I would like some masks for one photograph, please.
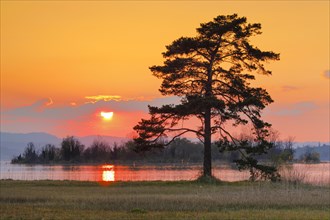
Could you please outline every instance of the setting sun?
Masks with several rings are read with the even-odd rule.
[[[103,110],[100,114],[103,119],[107,120],[111,120],[113,116],[113,112],[103,112]]]

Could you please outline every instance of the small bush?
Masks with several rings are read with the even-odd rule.
[[[299,161],[301,162],[308,163],[319,163],[320,161],[320,154],[316,152],[311,151],[307,151],[306,153],[301,156]]]

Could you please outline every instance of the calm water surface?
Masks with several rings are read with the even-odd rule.
[[[1,168],[0,179],[27,180],[67,180],[90,181],[153,181],[157,180],[166,181],[193,180],[197,178],[201,171],[202,167],[194,165],[188,166],[175,166],[169,165],[159,166],[134,166],[112,165],[108,164],[104,165],[24,165],[12,164],[8,161],[1,161]],[[322,163],[320,164],[295,164],[282,171],[282,175],[290,175],[299,178],[303,178],[303,181],[316,184],[330,185],[330,163]],[[220,179],[224,181],[237,181],[249,179],[249,172],[243,172],[233,169],[228,166],[215,166],[213,170],[213,174]]]

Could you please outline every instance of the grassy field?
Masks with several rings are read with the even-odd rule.
[[[0,180],[0,187],[0,212],[1,219],[309,219],[330,219],[330,187],[324,187],[305,185],[294,185],[282,183],[271,183],[263,182],[252,183],[248,182],[230,183],[172,182],[119,182],[104,186],[91,182],[59,181],[22,181]]]

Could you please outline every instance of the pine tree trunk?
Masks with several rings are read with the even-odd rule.
[[[205,110],[204,121],[205,125],[204,130],[204,157],[203,172],[203,176],[206,177],[211,177],[212,175],[211,145],[211,108],[210,106],[206,106]],[[208,74],[207,81],[205,89],[205,97],[209,102],[208,97],[209,99],[212,95],[212,70],[214,55],[213,57],[208,70]]]
[[[211,109],[207,109],[205,113],[205,118],[204,116],[205,122],[205,128],[204,133],[205,131],[204,142],[204,155],[203,172],[203,176],[212,176],[212,167],[211,148]]]

